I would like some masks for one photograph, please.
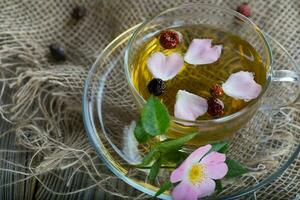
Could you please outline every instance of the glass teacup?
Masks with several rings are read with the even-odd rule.
[[[201,144],[214,142],[220,140],[228,139],[249,121],[258,110],[279,108],[290,104],[296,101],[299,97],[299,72],[292,58],[286,53],[287,57],[283,58],[279,57],[274,60],[272,53],[272,47],[267,40],[269,36],[263,33],[251,20],[232,10],[226,9],[204,4],[189,4],[167,10],[161,13],[138,27],[132,36],[127,47],[125,57],[125,70],[129,86],[140,108],[145,103],[145,99],[138,92],[133,83],[131,75],[134,67],[133,62],[134,57],[145,41],[159,32],[166,29],[190,25],[207,25],[219,28],[223,30],[237,35],[250,43],[260,55],[267,72],[266,82],[263,86],[260,95],[241,110],[225,117],[215,119],[205,120],[188,121],[172,117],[172,125],[168,133],[168,137],[179,137],[186,133],[197,132],[200,134],[190,143],[200,145]],[[290,84],[291,92],[287,95],[281,95],[279,99],[275,91],[272,87],[273,83],[282,82],[279,87],[283,85]]]

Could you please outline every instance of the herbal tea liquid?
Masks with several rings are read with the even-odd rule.
[[[173,49],[166,49],[162,47],[159,41],[159,34],[149,39],[140,49],[134,59],[132,69],[132,78],[134,85],[140,94],[147,100],[150,95],[147,86],[153,78],[147,66],[147,62],[150,56],[157,51],[169,55],[175,52],[183,56],[186,52],[192,40],[196,38],[201,39],[212,39],[214,45],[218,44],[223,45],[221,56],[217,61],[210,64],[198,65],[191,65],[184,61],[184,66],[178,74],[172,79],[165,81],[166,88],[163,94],[158,96],[167,107],[172,116],[174,112],[174,105],[176,101],[176,95],[179,90],[184,90],[204,98],[211,98],[210,89],[216,84],[221,84],[226,81],[231,74],[241,71],[246,71],[254,74],[254,79],[259,85],[264,85],[266,81],[266,74],[267,70],[263,63],[259,54],[249,43],[238,36],[209,26],[186,26],[172,29],[182,34],[180,43]],[[223,103],[224,107],[222,117],[235,113],[245,107],[249,102],[233,98],[226,95],[218,97]],[[197,118],[197,120],[210,119],[216,118],[207,113]]]

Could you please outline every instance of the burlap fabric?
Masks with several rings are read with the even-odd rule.
[[[0,2],[0,45],[1,101],[0,112],[3,118],[12,124],[9,131],[1,133],[0,137],[2,141],[10,135],[15,134],[16,149],[1,150],[0,166],[2,171],[16,174],[15,178],[3,184],[9,185],[21,181],[33,179],[38,181],[48,192],[59,195],[63,194],[70,195],[96,186],[112,195],[129,198],[148,197],[130,188],[120,181],[109,172],[98,159],[87,139],[82,122],[81,113],[81,97],[83,84],[89,68],[104,47],[115,37],[126,29],[159,12],[171,7],[193,1],[168,0],[147,0],[131,1],[127,0],[93,1],[23,1],[11,0]],[[253,19],[260,27],[268,32],[285,46],[296,61],[300,64],[300,2],[296,0],[290,1],[279,0],[269,1],[251,1]],[[299,157],[277,181],[258,191],[256,195],[258,199],[294,199],[300,192],[300,161]],[[53,42],[63,44],[67,53],[67,62],[56,62],[51,59],[48,46]],[[79,21],[71,20],[71,11],[77,5],[84,5],[87,9],[87,16]],[[213,0],[211,1],[194,1],[219,5],[230,8],[235,8],[241,1],[231,1]],[[26,151],[27,166],[12,162],[11,155],[24,156]],[[86,174],[90,175],[88,179],[83,179],[79,185],[77,181]],[[300,104],[298,103],[292,108],[299,111],[298,116],[300,126],[299,110]],[[68,170],[68,176],[63,178],[64,170]],[[40,194],[40,199],[46,199],[47,195]],[[62,191],[63,186],[68,189]]]

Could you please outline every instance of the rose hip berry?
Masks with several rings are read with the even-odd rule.
[[[164,81],[160,79],[156,78],[155,78],[153,79],[149,82],[149,83],[147,87],[150,94],[153,94],[155,96],[159,96],[164,93],[166,86]]]
[[[208,99],[208,114],[214,117],[218,117],[223,115],[224,113],[224,105],[222,101],[216,98],[212,98]]]
[[[167,31],[163,31],[160,35],[159,40],[162,47],[166,49],[171,49],[176,48],[177,44],[178,46],[179,40],[179,36],[177,32],[169,30],[165,30]]]
[[[213,85],[213,86],[210,90],[210,94],[214,97],[218,97],[223,95],[224,93],[223,89],[222,88],[219,84],[217,84]]]
[[[53,43],[55,44],[52,44],[49,46],[50,52],[53,58],[57,61],[65,61],[66,59],[65,51],[63,47],[57,43]]]
[[[240,5],[239,5],[236,10],[238,12],[243,15],[247,17],[250,17],[251,15],[251,10],[249,5],[247,4],[249,3],[244,3]]]

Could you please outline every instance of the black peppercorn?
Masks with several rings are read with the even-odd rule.
[[[160,79],[156,78],[155,78],[153,79],[152,79],[149,83],[147,87],[148,87],[148,91],[155,96],[159,96],[164,93],[166,86],[164,81]]]
[[[82,6],[78,6],[74,8],[72,12],[72,18],[76,20],[79,20],[86,16],[87,12],[86,8]]]
[[[63,47],[57,43],[53,43],[55,44],[52,44],[49,46],[50,52],[54,59],[58,61],[65,61],[66,59],[65,51]]]

